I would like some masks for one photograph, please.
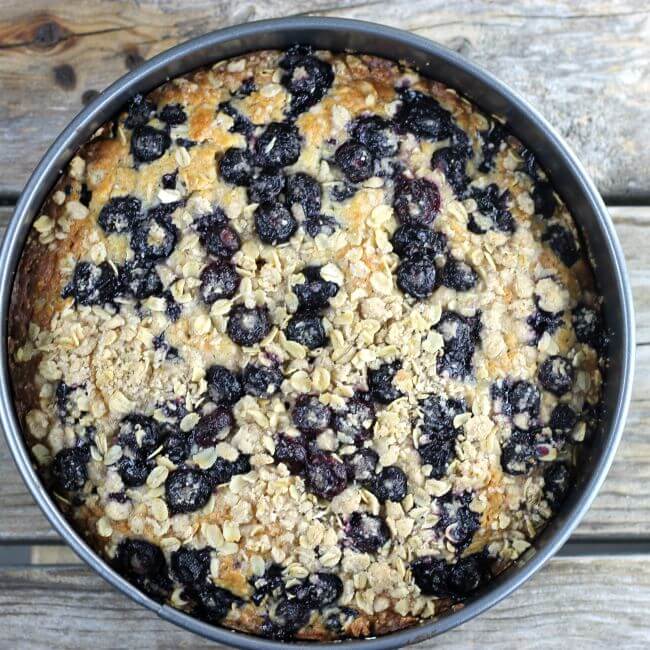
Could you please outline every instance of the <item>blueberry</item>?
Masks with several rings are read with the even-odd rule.
[[[405,473],[398,466],[387,466],[378,474],[372,477],[366,485],[367,489],[375,495],[380,503],[385,503],[386,501],[401,502],[405,497],[407,493],[407,478]]]
[[[89,207],[90,203],[92,199],[92,193],[89,189],[86,183],[83,183],[79,195],[79,200],[84,206]]]
[[[224,458],[218,457],[213,465],[206,471],[213,487],[228,483],[234,475],[241,474],[245,474],[251,471],[249,456],[240,454],[235,461],[228,461]]]
[[[151,296],[158,296],[162,294],[163,290],[163,286],[157,271],[153,265],[139,263],[136,261],[132,260],[126,262],[124,266],[120,268],[120,281],[121,289],[126,295],[130,295],[139,300],[145,299]]]
[[[450,257],[443,268],[441,274],[440,280],[443,286],[462,292],[467,291],[475,287],[478,281],[478,275],[470,265],[460,260]]]
[[[253,132],[255,127],[250,120],[239,111],[228,101],[223,101],[218,106],[218,111],[225,113],[233,119],[233,125],[229,130],[229,131],[243,134],[248,136]]]
[[[574,410],[569,405],[560,403],[554,408],[550,416],[548,424],[552,431],[555,442],[561,445],[565,442],[567,436],[570,435],[578,421],[578,417]]]
[[[138,222],[143,219],[141,200],[134,197],[131,196],[113,197],[102,207],[97,221],[106,233],[119,233],[133,229]]]
[[[167,317],[171,322],[175,322],[179,319],[182,312],[182,306],[176,302],[170,290],[166,290],[162,295],[166,302],[165,313]]]
[[[472,499],[472,494],[468,492],[456,495],[450,492],[434,500],[434,509],[439,518],[434,529],[453,544],[459,554],[471,543],[474,533],[480,528],[480,516],[468,507]]]
[[[361,117],[354,121],[351,127],[351,134],[353,139],[359,142],[367,148],[373,156],[378,159],[393,156],[397,153],[399,146],[399,142],[389,122],[376,115],[370,115]]]
[[[281,77],[281,82],[291,95],[291,110],[294,115],[301,113],[318,102],[322,98],[332,85],[334,78],[332,65],[313,56],[310,51],[302,46],[294,46],[287,51],[279,65],[286,71]]]
[[[194,226],[198,233],[201,243],[211,255],[225,259],[229,259],[240,249],[240,238],[236,232],[227,222],[227,217],[220,208],[215,208],[214,212],[202,216],[195,221]]]
[[[322,498],[329,500],[342,492],[347,487],[347,474],[345,465],[330,454],[325,452],[318,452],[310,456],[306,464],[306,486],[308,491]]]
[[[396,272],[397,284],[401,291],[409,295],[417,300],[421,300],[428,297],[433,293],[436,282],[436,268],[434,262],[429,256],[419,253],[415,253],[410,257],[403,260],[398,267]]]
[[[303,222],[302,225],[306,233],[312,237],[316,237],[318,234],[322,233],[329,235],[333,234],[336,229],[339,225],[335,218],[330,215],[319,214],[307,217]]]
[[[127,128],[132,129],[136,127],[145,125],[151,118],[155,112],[155,107],[153,103],[140,94],[136,94],[129,102],[127,106],[127,115],[124,124]]]
[[[260,398],[268,398],[278,392],[283,380],[283,375],[281,370],[277,365],[269,366],[265,366],[249,363],[244,369],[242,377],[243,390],[245,394]]]
[[[177,104],[167,104],[159,111],[158,116],[161,121],[171,126],[175,126],[183,124],[187,121],[187,116],[180,104],[176,103]]]
[[[440,206],[440,194],[438,188],[430,181],[424,178],[409,179],[401,175],[396,179],[393,206],[398,218],[403,224],[420,225],[430,225],[437,216]]]
[[[455,564],[448,564],[445,560],[429,556],[422,557],[412,563],[411,568],[414,581],[423,594],[439,597],[451,597],[455,599],[461,599],[469,595],[488,580],[488,572],[485,566],[485,560],[482,555],[475,554],[458,559]]]
[[[431,467],[430,477],[434,478],[438,480],[444,477],[449,464],[455,456],[455,442],[452,440],[446,440],[443,439],[422,445],[417,449],[422,459],[423,464],[430,465]]]
[[[126,487],[138,487],[144,485],[149,474],[152,469],[144,458],[136,457],[122,456],[119,460],[117,466],[117,470],[123,482]]]
[[[556,206],[556,201],[553,188],[548,182],[540,182],[535,185],[532,194],[534,205],[535,213],[540,215],[545,219],[550,219],[554,214]]]
[[[201,618],[211,623],[219,623],[226,617],[234,603],[239,601],[230,591],[218,587],[209,581],[197,588],[192,588],[190,591],[192,597],[196,602],[196,608],[195,613]]]
[[[78,262],[75,268],[71,282],[65,287],[62,293],[63,297],[72,296],[77,304],[86,306],[93,305],[102,305],[113,301],[119,292],[119,281],[112,267],[107,261],[97,266],[89,262]]]
[[[159,547],[145,540],[126,538],[121,541],[116,551],[115,557],[116,563],[120,570],[130,576],[152,577],[162,572],[166,566],[164,555]]]
[[[548,225],[542,237],[542,241],[546,242],[563,264],[569,267],[573,266],[579,259],[578,249],[572,234],[564,227],[558,224]]]
[[[444,343],[443,353],[438,359],[437,365],[439,374],[458,379],[462,379],[471,375],[473,366],[472,360],[476,345],[478,341],[481,327],[479,311],[474,317],[465,317],[453,311],[444,311],[435,328],[442,335]]]
[[[205,267],[201,273],[200,280],[200,294],[202,299],[205,303],[210,305],[221,299],[233,297],[239,287],[241,278],[233,265],[225,261],[214,262]]]
[[[492,386],[492,397],[495,402],[496,411],[504,415],[509,416],[521,414],[527,414],[529,417],[529,424],[531,424],[538,418],[540,407],[540,396],[539,391],[536,386],[525,380],[519,380],[514,382],[498,382]]]
[[[161,184],[164,189],[175,189],[176,187],[178,176],[178,170],[171,173],[165,174],[161,177]]]
[[[359,445],[364,441],[372,437],[375,420],[375,408],[369,400],[358,397],[348,399],[343,409],[334,412],[332,425],[335,431],[339,432],[339,436],[346,443]]]
[[[454,427],[454,419],[469,410],[463,401],[454,399],[447,399],[438,395],[430,395],[424,399],[420,401],[421,427],[422,436],[420,442],[426,443],[434,441],[453,441],[458,435],[461,429]]]
[[[181,584],[191,587],[206,582],[210,571],[210,552],[208,548],[198,549],[193,549],[186,547],[182,547],[171,553],[170,563],[172,571],[175,577]]]
[[[163,453],[175,464],[179,464],[186,460],[189,455],[190,450],[190,446],[188,438],[185,434],[179,431],[172,431],[163,444]]]
[[[181,468],[171,473],[165,483],[165,495],[171,514],[194,512],[206,505],[212,492],[212,484],[207,474],[199,469]]]
[[[330,191],[330,194],[333,200],[339,202],[343,202],[355,195],[357,191],[357,187],[355,185],[345,182],[334,183]]]
[[[164,131],[159,130],[149,126],[138,126],[133,130],[131,142],[131,152],[135,161],[148,163],[160,158],[170,146],[171,142],[170,136]]]
[[[567,359],[557,355],[549,357],[539,366],[538,375],[538,379],[543,388],[559,397],[570,391],[573,385],[574,375],[574,370],[571,364]]]
[[[444,233],[434,231],[428,228],[422,226],[405,224],[400,226],[395,232],[391,240],[394,252],[402,258],[408,258],[419,254],[424,255],[428,255],[432,257],[444,253],[447,245],[447,239]]]
[[[360,183],[366,180],[372,176],[374,164],[373,158],[369,150],[362,144],[353,140],[349,140],[343,144],[336,150],[334,158],[337,166],[340,168],[346,179],[352,183]]]
[[[501,464],[504,471],[509,474],[515,475],[527,473],[532,466],[536,463],[536,458],[535,437],[536,431],[532,430],[527,430],[513,429],[509,438],[502,446],[501,453]]]
[[[494,159],[496,155],[501,149],[504,144],[508,134],[500,123],[493,123],[489,130],[479,131],[482,141],[482,151],[483,159],[479,165],[478,169],[482,172],[488,172],[494,168]]]
[[[499,188],[494,182],[482,190],[474,187],[471,191],[471,197],[476,201],[478,210],[480,217],[471,216],[468,225],[468,229],[475,234],[484,234],[487,230],[492,229],[506,233],[513,233],[516,228],[515,221],[507,207],[510,196],[508,189],[500,194]]]
[[[445,147],[435,151],[432,156],[431,163],[432,169],[436,169],[443,173],[444,176],[458,198],[464,198],[467,194],[467,189],[469,182],[469,178],[466,171],[466,165],[467,159],[462,150],[456,147]]]
[[[290,437],[281,433],[276,440],[274,458],[277,463],[284,463],[292,474],[298,474],[303,471],[307,462],[308,453],[305,439],[301,436],[297,437]]]
[[[140,223],[136,230],[132,233],[130,244],[137,257],[150,262],[154,262],[169,257],[173,251],[177,241],[178,235],[178,230],[169,217],[158,217],[154,218],[148,218],[144,221]]]
[[[561,316],[561,311],[559,314],[553,313],[537,308],[526,321],[533,331],[532,344],[536,345],[544,333],[548,332],[551,336],[564,322]]]
[[[242,346],[250,347],[262,341],[269,333],[271,329],[271,322],[269,313],[267,307],[262,307],[248,308],[243,305],[237,305],[231,309],[228,320],[227,327],[227,332],[232,341]]]
[[[368,375],[368,384],[370,395],[374,401],[383,404],[389,404],[403,395],[392,383],[395,375],[401,367],[401,362],[397,361],[391,363],[385,362],[376,369],[369,369],[367,373]]]
[[[323,347],[327,344],[328,339],[323,326],[321,319],[316,313],[309,311],[299,311],[290,318],[285,330],[285,335],[287,339],[297,342],[311,350]]]
[[[343,584],[340,578],[336,575],[332,573],[318,572],[311,575],[299,584],[292,587],[288,590],[288,594],[294,597],[301,602],[309,609],[322,609],[331,605],[339,599],[343,592]]]
[[[488,579],[487,572],[483,565],[484,563],[482,556],[475,554],[468,556],[459,558],[455,564],[450,565],[448,583],[450,593],[454,596],[460,598],[466,597],[476,590]]]
[[[544,495],[552,510],[557,511],[566,497],[571,483],[571,472],[568,466],[564,463],[552,463],[544,472]]]
[[[242,98],[248,96],[257,90],[257,86],[256,85],[253,77],[250,77],[244,80],[243,80],[240,86],[235,93],[236,96]]]
[[[176,144],[180,147],[183,147],[187,149],[189,149],[193,147],[197,144],[196,141],[187,138],[179,137],[175,140]]]
[[[219,170],[222,177],[225,181],[234,185],[243,186],[248,186],[251,180],[254,162],[252,156],[248,150],[239,148],[229,148],[223,155],[219,163]]]
[[[210,399],[217,404],[229,406],[234,404],[242,397],[243,393],[241,382],[237,375],[232,372],[222,365],[213,365],[206,370],[206,378]]]
[[[288,638],[307,624],[310,618],[310,609],[302,602],[298,599],[289,599],[285,598],[278,602],[272,614],[272,618],[275,628],[273,636],[284,639]]]
[[[302,172],[287,177],[286,186],[286,201],[289,206],[300,205],[305,216],[313,216],[320,214],[321,204],[321,187],[319,182],[311,176]]]
[[[315,437],[329,427],[332,419],[332,409],[321,402],[317,396],[310,396],[306,395],[298,398],[292,412],[292,420],[296,427],[303,433],[312,437]]]
[[[139,414],[130,414],[123,418],[120,423],[117,438],[118,443],[123,447],[127,448],[136,453],[149,454],[158,448],[162,442],[163,434],[157,421],[152,417]]]
[[[271,122],[257,140],[255,149],[258,165],[265,169],[274,170],[294,164],[300,156],[300,137],[296,127],[290,124]]]
[[[369,448],[362,448],[352,454],[343,457],[346,468],[349,481],[356,481],[360,483],[364,483],[371,480],[375,475],[375,469],[379,459],[378,454],[373,450]]]
[[[316,310],[325,308],[329,306],[329,300],[338,294],[339,288],[336,283],[322,279],[320,272],[320,267],[306,267],[301,271],[305,278],[305,282],[301,284],[293,285],[292,290],[297,297],[300,309],[312,310]]]
[[[285,187],[285,176],[279,171],[263,171],[253,177],[248,187],[248,200],[252,203],[260,203],[273,202],[283,191]]]
[[[219,441],[223,439],[234,425],[234,419],[231,410],[225,406],[217,406],[214,410],[202,417],[192,431],[192,441],[200,447],[206,447],[215,446]]]
[[[66,492],[72,492],[82,490],[88,477],[86,465],[82,455],[77,448],[67,448],[59,451],[54,458],[51,466],[51,470],[55,485],[59,489]]]
[[[272,203],[263,203],[258,206],[254,212],[255,230],[261,241],[267,244],[275,245],[286,242],[290,239],[297,230],[298,224],[295,218],[286,206],[278,202]]]
[[[442,140],[450,136],[453,130],[453,125],[450,113],[441,107],[435,99],[418,91],[407,89],[401,93],[402,102],[394,118],[395,122],[400,130],[412,132],[418,137],[434,141]]]
[[[448,563],[443,559],[435,558],[432,556],[424,556],[413,562],[411,566],[411,570],[414,582],[423,594],[439,597],[444,597],[449,595],[448,579]]]
[[[383,547],[389,540],[391,536],[390,530],[384,520],[380,517],[368,513],[356,511],[350,516],[346,525],[346,536],[351,546],[358,551],[364,553],[372,553],[377,551]]]
[[[253,576],[248,580],[255,589],[251,598],[252,602],[256,605],[260,605],[267,596],[277,595],[284,592],[284,583],[282,577],[282,567],[276,564],[270,564],[266,569],[262,576]]]
[[[583,305],[578,305],[572,312],[572,322],[574,329],[576,338],[579,342],[587,344],[598,350],[602,348],[606,342],[603,330],[602,320],[600,314],[595,310]]]
[[[61,381],[57,384],[57,387],[55,393],[55,397],[57,413],[61,419],[65,419],[68,415],[68,411],[69,407],[68,403],[69,397],[79,386],[68,386],[65,382]]]

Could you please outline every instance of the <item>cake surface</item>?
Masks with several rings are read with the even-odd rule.
[[[517,559],[557,510],[570,487],[577,450],[598,421],[606,338],[591,269],[571,216],[531,154],[497,119],[487,116],[453,90],[395,62],[365,55],[337,54],[296,46],[285,52],[257,51],[172,80],[144,97],[139,95],[76,154],[44,205],[24,248],[11,299],[9,347],[16,407],[38,471],[64,512],[100,555],[145,593],[212,623],[273,638],[320,640],[378,635],[420,623],[459,605]]]

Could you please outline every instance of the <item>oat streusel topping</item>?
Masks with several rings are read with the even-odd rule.
[[[297,45],[286,52],[264,51],[216,64],[167,83],[147,96],[135,96],[117,120],[102,127],[72,161],[34,224],[14,289],[10,341],[16,402],[36,464],[66,513],[95,549],[144,592],[210,622],[275,638],[327,639],[383,634],[434,616],[462,601],[521,555],[560,505],[570,485],[575,450],[597,421],[605,338],[592,275],[571,217],[533,157],[501,124],[440,83],[423,78],[406,66],[370,56],[316,52]]]

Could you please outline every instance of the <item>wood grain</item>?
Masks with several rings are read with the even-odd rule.
[[[481,64],[532,101],[572,144],[605,195],[640,199],[649,195],[647,180],[650,176],[650,23],[647,4],[633,0],[564,0],[555,2],[495,0],[393,0],[387,3],[374,0],[201,0],[189,3],[160,0],[76,0],[0,0],[0,134],[1,194],[19,191],[33,167],[59,132],[90,97],[145,59],[179,42],[214,29],[251,20],[303,13],[373,20],[410,30],[445,44]]]
[[[421,650],[441,650],[505,648],[525,648],[529,650],[555,650],[560,634],[563,646],[609,650],[613,639],[625,649],[647,647],[648,637],[647,613],[650,608],[650,565],[645,557],[632,556],[613,558],[562,558],[554,560],[528,583],[503,602],[481,616],[441,637],[412,646]],[[136,633],[138,647],[161,649],[182,647],[203,648],[221,648],[165,622],[112,589],[86,567],[50,567],[0,568],[0,646],[25,649],[91,647],[97,650],[133,647]]]
[[[576,534],[580,539],[599,539],[605,537],[627,537],[650,538],[650,256],[647,251],[647,238],[650,231],[650,208],[627,207],[610,209],[626,256],[632,281],[636,311],[638,343],[637,350],[637,366],[631,407],[625,434],[606,482]],[[33,502],[14,466],[4,440],[0,438],[0,541],[38,541],[56,540],[57,536]],[[0,208],[0,224],[6,222],[10,212],[9,208]]]

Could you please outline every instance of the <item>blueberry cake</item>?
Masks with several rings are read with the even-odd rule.
[[[102,127],[73,158],[34,222],[13,288],[9,343],[16,405],[35,464],[59,505],[92,547],[139,590],[211,623],[272,638],[320,640],[377,635],[416,624],[455,608],[521,555],[560,505],[570,485],[579,443],[597,426],[606,339],[592,273],[572,219],[531,152],[511,136],[507,127],[440,83],[426,79],[405,65],[370,56],[338,54],[295,46],[284,52],[258,51],[170,81],[147,96],[135,95],[117,118]]]

